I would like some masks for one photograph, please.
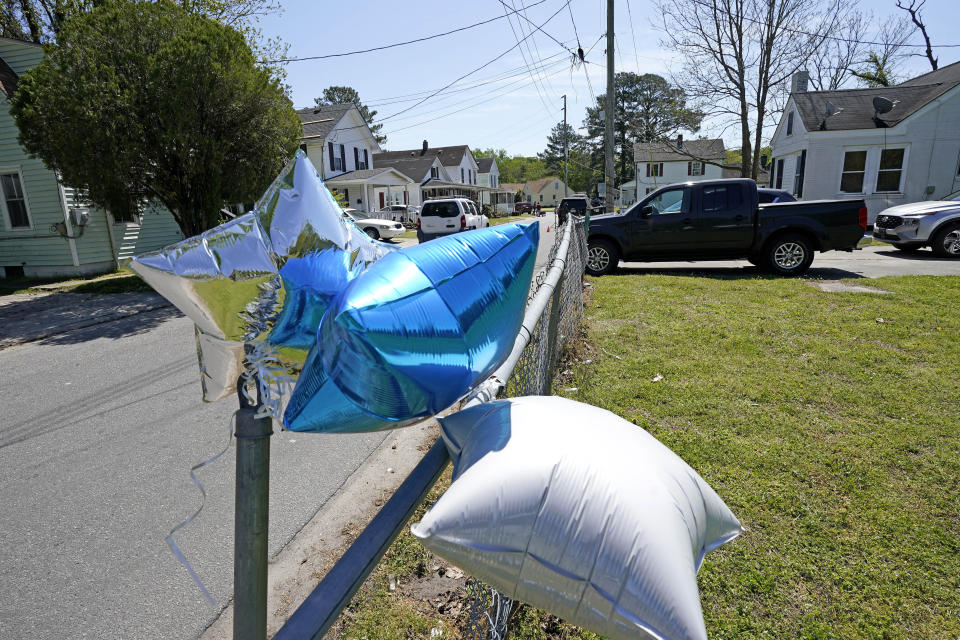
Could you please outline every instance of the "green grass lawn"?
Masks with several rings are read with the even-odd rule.
[[[558,393],[612,410],[651,432],[698,470],[737,514],[746,530],[740,538],[707,556],[698,578],[710,638],[960,638],[960,279],[947,277],[899,277],[869,281],[894,295],[822,292],[797,279],[732,279],[652,275],[597,278],[587,313],[587,342],[580,360]]]
[[[698,579],[710,639],[795,638],[960,638],[960,338],[960,277],[903,277],[869,281],[892,294],[825,293],[801,280],[758,277],[730,278],[660,275],[623,275],[593,279],[583,335],[555,383],[555,393],[607,408],[651,432],[695,468],[738,515],[746,530],[739,538],[707,556]],[[409,585],[434,561],[405,529],[352,604],[333,638],[421,638],[442,619],[445,638],[457,637],[462,618],[441,616],[430,604],[386,585],[391,572]],[[511,620],[510,637],[517,640],[596,639],[596,635],[565,624],[543,612],[523,606]],[[449,470],[428,501],[436,498],[448,482]]]

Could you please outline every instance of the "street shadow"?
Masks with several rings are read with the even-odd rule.
[[[27,342],[54,345],[81,343],[103,338],[116,339],[146,333],[164,322],[183,315],[157,293],[138,293],[108,294],[95,295],[91,294],[59,293],[26,298],[0,304],[0,349]]]
[[[719,266],[715,267],[704,266],[676,267],[657,267],[655,263],[650,263],[650,266],[619,266],[614,273],[620,275],[670,275],[690,277],[705,277],[726,280],[777,280],[787,277],[773,274],[751,265],[736,267]],[[800,277],[809,280],[835,280],[864,278],[860,274],[842,269],[834,268],[822,268],[812,267]]]
[[[952,259],[946,258],[942,258],[936,255],[929,249],[924,248],[915,252],[907,252],[894,249],[888,249],[880,250],[873,252],[877,255],[896,258],[904,260],[938,262],[948,262]]]

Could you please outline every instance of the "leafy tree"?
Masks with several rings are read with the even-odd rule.
[[[547,171],[552,174],[562,177],[564,168],[565,148],[568,152],[573,146],[579,143],[579,138],[572,126],[568,124],[564,127],[564,123],[560,122],[552,128],[547,140],[547,145],[544,151],[536,155],[543,162]]]
[[[302,127],[279,82],[255,64],[254,54],[238,31],[165,0],[154,2],[111,2],[67,20],[58,34],[58,46],[49,48],[43,62],[23,74],[11,106],[21,144],[69,184],[83,190],[95,205],[123,211],[147,199],[156,199],[170,210],[185,235],[193,236],[215,225],[224,202],[252,201],[262,192],[297,147]]]
[[[888,87],[895,83],[892,71],[890,67],[890,62],[889,58],[875,52],[870,52],[867,56],[866,60],[860,69],[851,71],[852,75],[861,80],[864,85],[871,88]]]
[[[374,117],[378,112],[375,110],[371,110],[361,102],[358,93],[353,88],[344,86],[330,86],[323,90],[322,96],[314,99],[317,106],[323,106],[337,104],[355,104],[364,120],[367,122],[371,132],[378,143],[382,145],[386,142],[387,136],[379,133],[384,125],[380,124],[374,124]]]
[[[614,74],[615,97],[614,134],[616,183],[620,184],[633,179],[633,143],[638,142],[649,142],[671,137],[680,130],[694,132],[699,129],[704,114],[687,106],[687,97],[683,90],[670,84],[667,80],[655,74],[640,75],[629,72]],[[590,143],[592,166],[603,172],[603,139],[605,122],[602,116],[606,107],[606,95],[599,95],[595,107],[588,107],[584,124],[587,130],[586,138]]]

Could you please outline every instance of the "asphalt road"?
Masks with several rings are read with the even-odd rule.
[[[164,536],[200,504],[200,495],[190,480],[189,467],[221,450],[228,439],[228,422],[235,408],[233,398],[205,405],[200,397],[192,324],[169,307],[0,350],[0,395],[5,399],[0,420],[0,602],[0,638],[196,638],[232,596],[232,568],[234,448],[198,474],[208,490],[205,510],[193,523],[178,533],[176,540],[217,601],[217,608],[209,605],[165,544]],[[384,438],[384,433],[347,436],[320,436],[285,432],[272,438],[271,514],[270,549],[274,555],[306,522]]]
[[[811,267],[803,277],[810,279],[876,278],[886,276],[913,275],[960,275],[960,259],[938,259],[928,248],[912,255],[884,245],[880,246],[869,246],[854,252],[831,251],[816,254]],[[620,274],[643,273],[691,274],[696,273],[718,276],[732,276],[757,274],[758,270],[745,260],[728,260],[722,261],[658,262],[620,262]]]

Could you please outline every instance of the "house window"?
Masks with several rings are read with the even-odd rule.
[[[646,168],[646,177],[663,177],[663,162],[659,163],[647,163]]]
[[[880,156],[880,163],[877,176],[876,192],[900,192],[900,187],[905,150],[901,148],[899,149],[882,149]]]
[[[430,169],[430,174],[431,178],[438,179],[439,177],[439,172],[438,167],[434,166],[433,165]]]
[[[464,183],[465,181],[465,173],[463,168],[460,168],[460,171],[461,183]]]
[[[367,161],[367,154],[366,149],[359,149],[354,146],[354,153],[355,167],[357,170],[366,169],[368,168]]]
[[[138,208],[135,203],[130,202],[122,205],[115,206],[110,209],[110,213],[114,223],[137,223],[136,216],[138,212]]]
[[[786,135],[790,136],[793,134],[794,112],[788,112],[787,123],[787,128]]]
[[[328,142],[328,152],[331,170],[341,172],[346,171],[345,154],[345,149],[344,145],[335,145],[331,142]]]
[[[864,178],[867,154],[866,150],[845,151],[841,177],[840,192],[847,193],[863,193]]]
[[[803,186],[805,171],[806,150],[802,150],[796,164],[794,188],[793,193],[797,198],[801,198],[803,193]]]
[[[784,162],[783,158],[777,160],[776,172],[776,183],[775,187],[778,189],[782,189],[783,178]]]
[[[26,203],[25,197],[19,173],[18,172],[0,174],[0,184],[2,188],[7,216],[8,229],[28,229],[32,227]]]
[[[688,162],[688,176],[700,176],[704,175],[704,163],[696,161]]]

